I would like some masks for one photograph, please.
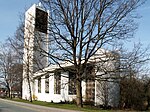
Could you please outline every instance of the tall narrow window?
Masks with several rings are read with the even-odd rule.
[[[95,80],[87,80],[86,83],[86,100],[89,101],[94,101],[95,99]]]
[[[71,95],[75,95],[76,93],[76,74],[72,72],[69,72],[69,89],[68,94]]]
[[[60,94],[61,92],[61,72],[55,72],[54,75],[54,94]]]
[[[45,78],[45,93],[49,93],[49,75],[46,75]]]
[[[38,93],[41,93],[41,77],[39,77],[38,80]]]

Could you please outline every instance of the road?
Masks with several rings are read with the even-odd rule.
[[[47,107],[36,105],[24,103],[12,101],[1,99],[0,100],[0,112],[80,112],[78,111],[69,110],[61,109]]]

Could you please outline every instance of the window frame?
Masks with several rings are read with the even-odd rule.
[[[49,75],[48,73],[45,77],[45,93],[49,93]]]
[[[54,94],[61,94],[61,72],[59,71],[55,71],[54,74]]]
[[[41,77],[38,77],[37,81],[38,79],[38,93],[41,93]]]

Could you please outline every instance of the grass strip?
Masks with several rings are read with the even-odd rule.
[[[35,101],[31,102],[27,100],[16,98],[11,98],[13,99],[7,98],[9,100],[20,102],[32,104],[43,106],[57,108],[66,109],[71,110],[75,110],[87,112],[113,112],[115,111],[107,110],[102,110],[98,108],[85,105],[83,106],[85,107],[81,108],[78,107],[74,104],[67,104],[55,103],[40,101]]]

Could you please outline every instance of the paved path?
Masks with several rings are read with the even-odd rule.
[[[0,112],[80,112],[82,111],[77,111],[62,109],[47,107],[37,105],[25,103],[12,101],[3,99],[0,99]]]

